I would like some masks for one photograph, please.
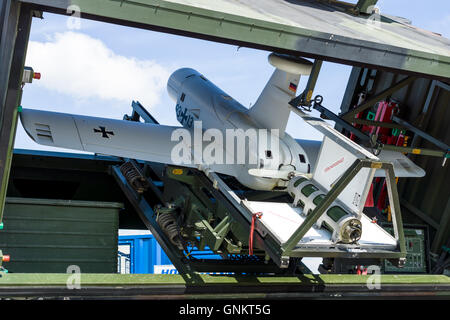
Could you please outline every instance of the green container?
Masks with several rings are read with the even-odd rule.
[[[11,258],[9,262],[4,262],[3,266],[11,272],[16,273],[66,273],[69,266],[79,266],[81,273],[117,273],[117,259],[118,227],[119,221],[118,214],[123,205],[119,203],[44,199],[14,198],[7,198],[3,217],[4,229],[0,231],[0,249]]]

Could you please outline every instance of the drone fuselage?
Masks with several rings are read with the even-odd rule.
[[[247,109],[195,70],[188,68],[183,68],[174,72],[169,79],[167,87],[170,97],[176,101],[176,108],[177,118],[182,126],[191,131],[200,126],[204,130],[202,140],[202,151],[210,142],[223,149],[222,163],[231,167],[232,175],[240,182],[249,188],[261,190],[271,190],[278,185],[280,179],[269,176],[257,176],[249,173],[249,169],[262,169],[273,172],[280,171],[309,173],[311,167],[307,155],[303,149],[290,135],[273,128],[266,128],[251,117]],[[209,131],[214,135],[214,139],[210,139]],[[274,105],[273,109],[281,106]]]

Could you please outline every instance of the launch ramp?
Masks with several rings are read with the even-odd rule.
[[[392,164],[369,159],[357,159],[334,184],[320,204],[313,211],[304,216],[301,208],[294,207],[292,204],[284,202],[250,201],[240,198],[213,172],[206,173],[208,177],[216,187],[250,224],[252,216],[257,213],[262,213],[261,218],[255,220],[255,245],[267,252],[274,262],[281,268],[287,268],[291,258],[312,257],[321,257],[375,259],[388,259],[401,266],[405,262],[406,250],[394,173]],[[359,214],[362,225],[362,237],[357,243],[353,244],[334,243],[329,232],[314,225],[336,199],[342,194],[355,178],[364,169],[382,169],[386,172],[389,200],[391,205],[394,229],[393,237],[362,213]],[[367,187],[364,185],[359,188]]]
[[[252,212],[263,212],[260,221],[262,225],[261,229],[265,228],[269,232],[282,244],[287,243],[289,239],[304,222],[306,217],[302,213],[301,208],[295,207],[291,204],[280,202],[246,201],[245,206]],[[397,246],[397,241],[388,233],[382,229],[363,213],[361,220],[364,231],[357,247],[363,250],[376,248],[388,250],[395,250]],[[295,247],[310,248],[327,248],[336,246],[331,239],[331,233],[324,229],[313,226],[305,234]],[[349,248],[355,251],[357,249]]]

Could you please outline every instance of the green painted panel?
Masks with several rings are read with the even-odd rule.
[[[330,4],[308,1],[249,0],[245,1],[235,0],[133,0],[121,1],[99,0],[20,0],[24,2],[39,4],[54,12],[65,13],[69,4],[80,6],[81,16],[104,21],[174,33],[218,41],[272,50],[286,50],[306,56],[351,64],[364,64],[446,78],[450,78],[450,41],[436,34],[405,24],[404,20],[384,14],[378,18],[369,16],[354,16]]]
[[[0,246],[4,253],[11,256],[11,261],[3,264],[5,268],[12,272],[20,272],[65,273],[69,265],[78,265],[82,272],[116,272],[117,260],[117,248],[118,212],[123,205],[115,203],[17,198],[7,198],[4,215],[4,229],[0,231]]]

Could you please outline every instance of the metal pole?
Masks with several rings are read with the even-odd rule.
[[[22,91],[21,87],[22,83],[22,76],[32,20],[32,10],[28,5],[20,4],[16,1],[8,1],[6,8],[10,10],[9,15],[1,13],[4,18],[3,25],[1,42],[1,70],[4,72],[0,76],[7,77],[7,81],[0,79],[1,112],[0,125],[0,179],[1,183],[0,196],[0,221],[2,220],[4,205],[8,183],[10,169],[12,158],[12,152],[16,130],[18,111],[21,99]],[[10,52],[13,47],[12,56]]]
[[[399,198],[397,189],[397,185],[395,179],[395,175],[392,163],[384,163],[383,168],[386,173],[386,180],[389,202],[391,208],[392,220],[394,232],[394,237],[398,242],[399,248],[401,253],[404,254],[403,258],[406,258],[406,247],[403,228],[400,206]],[[399,265],[401,262],[399,259]]]
[[[349,121],[353,119],[356,114],[364,110],[373,106],[377,102],[384,99],[388,96],[414,81],[417,78],[413,77],[408,77],[403,80],[397,83],[393,86],[381,92],[367,100],[362,104],[356,107],[341,115],[341,117]]]
[[[320,112],[322,115],[338,124],[343,128],[354,134],[360,139],[364,142],[369,143],[370,143],[371,139],[369,136],[351,124],[341,117],[335,114],[326,108],[319,104],[315,103],[314,104],[313,108]]]
[[[443,150],[446,151],[450,150],[450,146],[443,142],[435,138],[423,131],[404,120],[396,116],[393,116],[392,119],[399,124],[418,135],[437,146],[438,147]]]
[[[0,114],[0,127],[2,127],[2,119],[3,119],[6,96],[8,89],[9,78],[16,36],[20,10],[20,5],[17,1],[6,0],[2,2],[0,9],[1,10],[0,19],[1,17],[0,25],[1,29],[0,40],[0,101],[1,105]]]
[[[439,150],[425,149],[422,148],[406,147],[391,145],[383,144],[385,145],[382,145],[381,149],[405,153],[410,153],[416,155],[422,155],[440,157],[446,157],[447,152]]]
[[[321,60],[316,59],[314,62],[311,73],[309,76],[307,84],[305,90],[298,96],[289,102],[292,106],[297,107],[301,105],[305,105],[309,106],[311,104],[311,100],[313,92],[315,88],[317,80],[318,79],[321,68],[323,61]]]
[[[405,127],[399,124],[378,121],[374,121],[361,119],[354,119],[353,118],[352,123],[361,125],[374,126],[388,128],[396,128],[404,131]]]

